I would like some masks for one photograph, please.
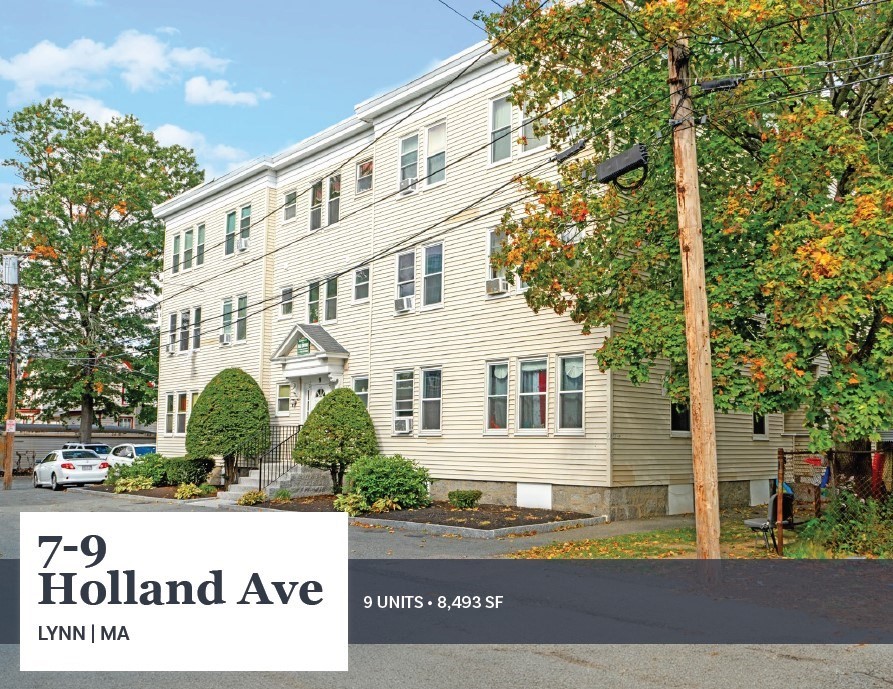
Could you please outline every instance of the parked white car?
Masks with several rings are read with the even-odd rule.
[[[120,464],[124,464],[128,465],[132,464],[137,457],[157,452],[155,444],[132,444],[128,443],[119,445],[114,447],[108,457],[108,461],[112,466]]]
[[[64,449],[53,451],[36,463],[33,472],[33,486],[37,488],[48,485],[54,490],[59,490],[66,485],[82,485],[88,483],[102,483],[106,478],[109,468],[109,464],[93,451],[82,449]]]
[[[111,451],[111,447],[109,445],[102,443],[87,443],[71,442],[63,444],[62,449],[84,449],[93,451],[103,459],[106,460]]]

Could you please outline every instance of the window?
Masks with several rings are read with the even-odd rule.
[[[293,191],[285,194],[283,219],[286,221],[290,220],[296,217],[297,202],[296,204],[297,196],[297,192]]]
[[[225,251],[225,255],[230,255],[234,253],[235,249],[236,214],[234,210],[226,215],[226,221]]]
[[[282,288],[281,292],[280,315],[285,316],[291,315],[293,311],[293,290],[291,286]]]
[[[326,280],[325,321],[334,321],[337,317],[337,276]]]
[[[407,252],[398,256],[397,279],[397,297],[404,297],[414,296],[415,290],[415,276],[414,272],[415,264],[415,252]]]
[[[426,161],[426,184],[431,185],[445,181],[446,151],[446,123],[440,123],[428,128],[426,139],[427,150]]]
[[[242,341],[246,340],[247,334],[247,295],[238,296],[237,305],[237,315],[235,341]]]
[[[502,97],[491,102],[491,144],[490,163],[496,163],[511,157],[511,105],[506,97]]]
[[[583,390],[584,360],[583,356],[560,357],[559,375],[558,424],[558,428],[562,430],[583,430]]]
[[[185,393],[178,393],[177,398],[176,432],[178,434],[185,434],[186,430],[188,396],[186,392],[184,392]]]
[[[288,415],[290,410],[291,387],[290,384],[279,384],[277,390],[277,415]]]
[[[119,418],[118,425],[121,427],[133,429],[135,427],[134,418],[133,416],[123,416]]]
[[[191,395],[191,399],[190,410],[194,409],[197,400],[198,400],[200,393],[198,392],[192,392]]]
[[[200,349],[201,337],[201,321],[202,311],[201,307],[195,307],[193,311],[193,320],[192,343],[192,349],[196,350]]]
[[[373,159],[369,159],[356,164],[357,173],[356,192],[358,194],[368,191],[372,189]]]
[[[184,233],[183,268],[185,270],[192,269],[194,232],[191,228]]]
[[[205,224],[200,224],[197,228],[196,254],[195,259],[196,266],[202,266],[204,261],[205,241]]]
[[[752,418],[753,424],[753,436],[768,437],[768,433],[766,419],[764,415],[754,413]]]
[[[489,279],[505,278],[505,270],[495,268],[492,264],[492,258],[500,251],[505,240],[505,234],[497,230],[491,230],[489,233]]]
[[[330,225],[338,222],[339,218],[341,185],[341,174],[330,176],[328,187],[328,224]]]
[[[322,187],[323,183],[321,179],[311,187],[310,216],[310,230],[315,230],[320,228],[322,224]]]
[[[395,393],[394,414],[395,418],[411,418],[413,414],[413,371],[398,371],[395,375]]]
[[[189,349],[190,337],[190,312],[188,309],[181,312],[180,317],[179,351],[186,351]]]
[[[241,208],[240,225],[240,234],[239,232],[240,239],[247,239],[250,237],[251,217],[251,205]]]
[[[369,267],[359,269],[354,272],[354,301],[360,301],[368,299],[369,295],[370,271]]]
[[[181,238],[179,234],[178,234],[173,237],[173,254],[171,271],[175,274],[179,272],[180,264],[180,256]]]
[[[534,130],[536,125],[541,126],[545,126],[547,122],[546,118],[523,117],[522,122],[522,151],[526,152],[538,149],[548,145],[548,135],[544,133],[542,136],[537,136]]]
[[[424,253],[425,258],[424,271],[424,305],[428,306],[432,305],[441,304],[443,300],[443,244],[437,244],[425,248]]]
[[[520,361],[519,404],[520,421],[519,428],[526,430],[546,430],[547,389],[547,363],[545,359]]]
[[[507,430],[508,397],[508,362],[496,362],[488,364],[487,371],[487,430]]]
[[[232,299],[230,298],[224,300],[222,314],[222,334],[232,337],[233,328],[232,327],[233,305]]]
[[[310,282],[308,290],[308,323],[319,323],[319,318],[320,287],[319,282]]]
[[[671,404],[671,432],[686,433],[691,433],[690,411],[688,405],[683,405]]]
[[[400,145],[400,188],[402,189],[409,185],[414,184],[418,176],[418,135],[414,135],[401,140]]]
[[[421,431],[441,431],[442,376],[442,371],[438,369],[422,370],[421,425]]]
[[[168,340],[169,349],[172,350],[176,346],[177,334],[177,315],[175,311],[169,315]]]
[[[172,434],[174,427],[174,408],[175,402],[173,394],[167,394],[166,399],[165,433]]]
[[[353,390],[362,401],[367,408],[368,406],[369,384],[369,378],[365,376],[361,377],[355,377],[353,380]]]

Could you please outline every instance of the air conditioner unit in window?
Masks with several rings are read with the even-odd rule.
[[[406,296],[408,297],[396,298],[394,304],[395,312],[399,313],[403,313],[408,312],[412,310],[414,306],[414,300],[412,296]]]
[[[219,342],[223,345],[227,345],[231,344],[232,335],[228,333],[222,333],[219,337]]]
[[[174,355],[176,352],[176,343],[174,342],[170,342],[167,346],[167,351],[168,355]]]
[[[395,434],[409,434],[412,432],[413,420],[411,416],[406,418],[398,418],[394,420],[394,430]]]
[[[504,278],[494,278],[486,281],[486,295],[495,295],[507,293],[509,290],[509,282]]]
[[[249,247],[249,238],[239,238],[237,242],[237,249],[240,251],[246,251]]]
[[[409,178],[400,181],[400,193],[405,195],[411,193],[415,191],[417,186],[417,178]]]

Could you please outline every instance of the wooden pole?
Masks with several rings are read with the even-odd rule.
[[[12,478],[15,432],[16,404],[16,371],[19,286],[16,282],[12,287],[12,299],[10,329],[10,345],[9,350],[7,406],[6,417],[7,423],[4,446],[5,450],[3,465],[4,474],[3,489],[8,491],[12,486]]]
[[[783,511],[784,498],[785,454],[783,449],[778,449],[778,473],[776,491],[776,520],[777,542],[777,552],[779,556],[783,556],[784,544],[784,509]]]
[[[691,433],[697,542],[697,558],[702,559],[720,559],[718,484],[710,338],[696,148],[696,132],[689,86],[689,52],[687,39],[681,38],[669,50],[669,80],[671,100],[671,119],[674,123],[673,144],[676,175],[677,211],[683,278],[685,321],[690,389]]]

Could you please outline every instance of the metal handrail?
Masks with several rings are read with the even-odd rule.
[[[259,461],[259,489],[263,490],[289,471],[295,465],[291,455],[302,426],[297,426],[279,426],[271,427],[283,431],[279,435],[284,433],[285,437],[276,444],[271,447]]]

